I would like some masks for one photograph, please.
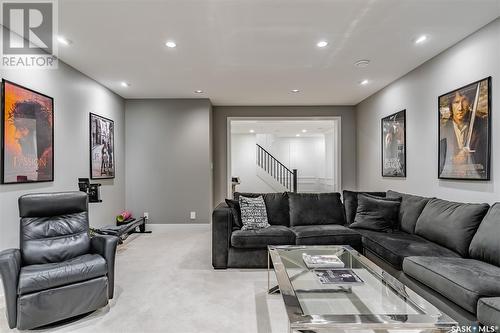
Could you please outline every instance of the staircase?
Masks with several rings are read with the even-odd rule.
[[[260,145],[256,143],[256,164],[289,191],[297,193],[297,169],[291,170],[288,168]]]

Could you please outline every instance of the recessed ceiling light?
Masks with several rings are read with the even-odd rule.
[[[175,42],[173,41],[168,41],[164,44],[168,47],[171,48],[175,48],[177,46]]]
[[[291,92],[293,93],[297,93],[301,91],[298,89],[292,89]]]
[[[370,60],[367,60],[363,59],[365,60],[360,60],[354,63],[356,64],[353,64],[357,67],[362,68],[364,68],[368,66],[370,62]]]
[[[302,129],[302,133],[306,133],[308,131],[306,129]]]
[[[328,44],[328,42],[326,41],[319,41],[317,44],[318,47],[323,48],[327,46]]]
[[[195,90],[194,92],[199,94],[204,92],[201,90]]]
[[[429,38],[425,35],[423,35],[419,37],[415,40],[415,44],[420,44],[426,41]]]
[[[248,131],[251,133],[255,133],[255,130],[251,129]]]
[[[369,80],[365,79],[359,83],[361,84],[359,85],[367,85],[369,82]]]
[[[123,81],[120,83],[122,87],[129,87],[130,85],[130,83]]]
[[[72,44],[72,41],[62,36],[58,36],[57,39],[57,41],[61,44],[62,44],[66,46],[68,46]]]
[[[300,134],[296,134],[296,137],[300,137]]]

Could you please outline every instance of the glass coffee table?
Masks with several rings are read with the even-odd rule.
[[[365,257],[349,246],[290,246],[268,246],[268,293],[281,292],[288,316],[290,332],[351,330],[438,331],[451,331],[457,323],[445,314]],[[361,280],[354,283],[321,283],[317,269],[309,269],[305,264],[302,257],[303,253],[311,255],[335,255],[344,263],[344,269],[354,273]],[[270,283],[271,262],[272,262],[278,283],[276,287],[271,288]]]

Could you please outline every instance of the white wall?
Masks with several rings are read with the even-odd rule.
[[[300,171],[299,177],[323,177],[325,160],[324,137],[309,137],[287,138],[280,137],[275,139],[269,147],[269,152],[288,167],[291,169],[296,169]]]
[[[500,163],[498,145],[500,138],[500,92],[499,88],[500,70],[500,18],[388,86],[364,101],[357,106],[357,188],[363,190],[383,190],[392,189],[422,195],[435,196],[450,200],[476,202],[490,202],[499,201],[500,187]],[[438,122],[437,100],[439,95],[488,76],[492,77],[492,180],[476,182],[464,181],[438,180],[437,175],[438,154],[437,150]],[[381,151],[380,124],[381,118],[403,109],[407,110],[407,179],[381,178]]]
[[[124,132],[124,100],[93,80],[59,61],[59,68],[55,70],[38,70],[34,69],[24,70],[0,70],[1,77],[50,96],[54,98],[54,182],[46,183],[20,184],[13,184],[0,185],[0,250],[7,248],[19,246],[19,214],[17,200],[23,194],[38,192],[73,191],[78,190],[77,181],[78,177],[89,177],[89,112],[95,113],[114,120],[115,124],[115,137],[116,177],[112,180],[98,180],[103,184],[101,191],[103,202],[89,204],[90,226],[101,226],[114,223],[115,216],[121,210],[125,208],[125,165]]]
[[[269,180],[261,175],[256,168],[255,157],[256,151],[255,144],[258,143],[262,146],[281,162],[290,169],[298,169],[298,191],[303,192],[316,192],[331,191],[333,185],[332,180],[333,169],[329,170],[330,178],[327,180],[326,166],[333,168],[333,142],[325,143],[325,136],[305,137],[277,137],[271,134],[232,134],[231,141],[231,160],[232,176],[240,176],[241,183],[236,189],[241,192],[270,192],[282,190],[269,184]],[[329,135],[328,139],[333,140],[333,135]]]
[[[241,192],[253,192],[258,193],[275,192],[275,189],[267,183],[257,174],[256,155],[256,148],[257,138],[255,134],[232,134],[231,139],[231,167],[232,177],[240,177],[241,184],[237,185],[236,191]]]
[[[341,159],[341,167],[338,176],[343,187],[352,188],[356,188],[356,132],[355,121],[356,115],[354,106],[223,106],[219,107],[214,107],[213,116],[213,131],[214,191],[214,204],[216,205],[224,200],[226,196],[228,187],[227,159],[230,155],[227,151],[227,130],[228,118],[236,118],[248,117],[253,118],[274,117],[279,118],[302,117],[340,117],[342,130],[338,129],[341,135],[340,149]]]
[[[209,223],[212,209],[211,130],[211,105],[209,99],[139,99],[126,101],[126,170],[127,184],[126,199],[127,207],[138,215],[148,211],[150,217],[150,223],[157,224],[182,223]],[[190,220],[190,211],[196,212],[196,220]]]

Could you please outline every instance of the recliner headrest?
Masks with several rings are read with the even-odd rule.
[[[57,216],[59,215],[77,213],[87,211],[88,207],[88,197],[85,192],[76,191],[74,192],[61,192],[47,193],[29,194],[21,196],[18,201],[19,203],[19,207],[20,217],[38,217]]]

